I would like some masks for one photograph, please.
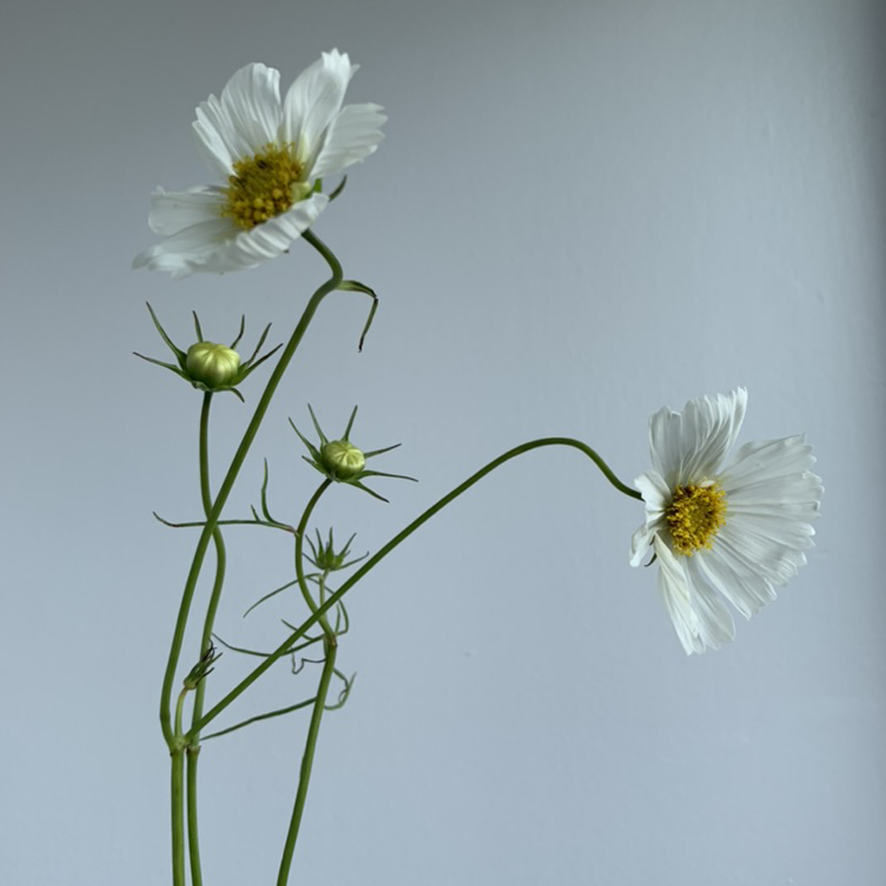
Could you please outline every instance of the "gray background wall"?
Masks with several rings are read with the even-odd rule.
[[[504,469],[432,523],[353,592],[341,666],[360,672],[350,704],[325,720],[294,882],[417,884],[637,884],[816,886],[885,883],[882,517],[884,202],[883,4],[875,2],[412,2],[95,2],[7,6],[0,31],[3,343],[2,534],[0,870],[7,884],[168,883],[167,758],[155,716],[162,669],[194,536],[161,528],[150,514],[196,518],[197,393],[129,352],[163,353],[142,304],[150,298],[177,340],[190,340],[189,311],[198,309],[209,337],[228,338],[245,310],[250,342],[265,322],[282,341],[325,269],[307,246],[248,274],[180,280],[129,272],[130,258],[153,240],[146,223],[150,189],[207,182],[189,130],[194,107],[245,62],[261,59],[291,77],[333,45],[362,65],[348,98],[387,106],[387,140],[315,226],[355,276],[378,289],[383,302],[363,355],[354,348],[366,307],[357,295],[330,297],[310,331],[230,503],[233,515],[257,500],[262,455],[271,461],[274,510],[294,521],[314,483],[285,418],[305,422],[308,400],[333,429],[360,403],[354,440],[370,448],[402,441],[384,465],[420,477],[420,485],[378,483],[393,500],[387,507],[343,488],[323,501],[317,520],[371,550],[490,456],[531,437],[559,433],[586,438],[628,481],[647,467],[646,419],[653,410],[744,383],[751,393],[743,441],[808,431],[827,490],[811,565],[723,651],[687,660],[659,603],[652,573],[627,567],[628,539],[643,515],[574,453],[538,452]],[[202,759],[206,883],[272,883],[293,794],[305,718],[295,715],[206,744]],[[241,619],[249,601],[290,577],[287,543],[247,528],[227,534],[233,562],[218,633],[234,642],[268,647],[282,637],[278,616],[295,617],[294,600]],[[311,694],[307,683],[282,669],[234,709],[225,723]],[[215,409],[216,473],[250,411],[230,397]],[[212,678],[211,697],[247,667],[229,652]]]

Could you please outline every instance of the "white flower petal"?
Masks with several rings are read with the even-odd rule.
[[[230,119],[218,99],[213,95],[200,104],[196,110],[196,119],[191,125],[197,137],[198,149],[211,169],[225,181],[233,172],[233,164],[238,159],[237,142]]]
[[[322,147],[313,165],[312,176],[316,178],[337,174],[349,166],[364,159],[375,151],[378,145],[385,137],[380,128],[388,118],[382,112],[382,107],[375,104],[346,105],[330,125]]]
[[[631,545],[630,566],[635,567],[640,566],[647,553],[656,535],[655,530],[646,523],[644,523],[635,532],[632,537]]]
[[[797,573],[799,567],[806,562],[804,552],[813,546],[812,536],[814,532],[808,524],[775,518],[767,519],[738,517],[733,515],[717,537],[728,544],[774,584],[780,586]]]
[[[259,152],[268,144],[277,142],[282,116],[282,109],[279,86],[279,71],[255,62],[242,68],[232,76],[222,93],[221,101],[235,130],[237,141],[242,147],[239,157],[251,156]]]
[[[679,483],[683,461],[683,450],[681,446],[681,436],[677,431],[682,421],[682,415],[664,406],[650,418],[649,437],[651,460],[655,470],[664,477],[669,489],[673,490]]]
[[[755,565],[736,552],[730,544],[719,537],[712,550],[700,552],[695,555],[699,560],[699,567],[704,570],[709,581],[745,618],[749,618],[766,604],[776,598],[776,593],[771,583]]]
[[[279,72],[262,64],[254,63],[240,69],[230,78],[219,100],[212,96],[197,109],[197,119],[193,126],[210,162],[217,168],[226,168],[229,175],[236,160],[253,156],[270,143],[277,143],[282,113],[279,89]]]
[[[194,225],[179,232],[139,255],[132,266],[170,272],[177,279],[196,272],[225,273],[254,267],[285,252],[294,240],[311,225],[328,202],[328,196],[318,193],[296,204],[291,210],[247,231],[241,231],[230,219],[222,218]]]
[[[730,506],[735,509],[751,510],[757,507],[764,508],[768,506],[779,508],[800,509],[807,505],[814,512],[817,508],[819,498],[823,489],[819,478],[810,472],[802,473],[768,479],[734,488],[727,495]]]
[[[237,160],[252,156],[270,142],[276,142],[282,113],[279,91],[279,72],[262,64],[255,63],[246,66],[235,73],[225,86],[220,100],[212,95],[198,106],[193,128],[198,138],[198,146],[209,165],[225,179],[233,172],[233,165]]]
[[[747,391],[743,388],[739,388],[728,395],[707,396],[688,401],[682,413],[663,408],[653,416],[650,422],[650,444],[653,467],[664,477],[670,488],[707,479],[715,474],[724,456],[735,440],[742,424],[747,402]]]
[[[237,239],[235,254],[237,260],[251,261],[251,266],[284,253],[293,241],[299,238],[303,232],[309,228],[329,202],[328,196],[316,192],[310,197],[297,203],[289,210],[241,234]]]
[[[133,269],[144,267],[150,270],[158,270],[168,272],[175,278],[181,278],[197,271],[206,269],[205,265],[211,262],[213,255],[236,235],[236,227],[230,219],[219,218],[190,226],[139,254],[133,261]]]
[[[654,470],[642,474],[634,480],[634,485],[641,494],[646,505],[647,513],[659,514],[665,510],[672,497],[672,490],[658,472]]]
[[[297,155],[310,169],[323,148],[327,129],[341,110],[347,86],[358,66],[351,65],[348,55],[334,49],[301,73],[289,89],[283,104],[283,120],[281,130],[281,141],[295,144]]]
[[[804,435],[744,444],[737,452],[732,464],[720,472],[719,481],[727,494],[739,488],[746,488],[765,481],[786,476],[807,474],[815,463],[815,459],[811,453],[812,447],[805,442]]]
[[[734,638],[734,621],[724,600],[709,581],[707,575],[700,564],[701,560],[698,554],[682,558],[690,585],[690,598],[698,619],[700,636],[706,647],[718,650],[724,643],[731,642]]]
[[[684,571],[674,555],[663,541],[656,539],[655,548],[659,565],[658,578],[658,586],[663,603],[686,654],[701,653],[705,651],[704,643],[701,638],[698,617],[691,604],[690,587]]]
[[[632,566],[639,566],[643,559],[655,534],[664,526],[660,524],[671,494],[662,477],[655,471],[649,471],[634,480],[634,485],[642,495],[646,506],[646,523],[636,531],[632,539],[630,562]]]
[[[154,233],[165,236],[171,236],[195,224],[220,218],[221,210],[226,200],[223,189],[213,186],[198,186],[183,192],[168,192],[161,188],[156,188],[152,195],[152,209],[149,215],[149,225]]]

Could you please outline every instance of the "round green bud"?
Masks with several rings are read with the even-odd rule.
[[[204,341],[193,344],[188,350],[186,358],[186,368],[193,381],[200,382],[210,389],[229,384],[235,380],[240,367],[240,358],[236,351],[223,345]]]
[[[321,449],[321,458],[323,466],[332,477],[341,480],[349,480],[359,475],[365,466],[365,457],[362,451],[347,441],[328,441]]]

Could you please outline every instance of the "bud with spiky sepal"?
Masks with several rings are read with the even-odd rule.
[[[290,419],[291,425],[310,453],[310,457],[302,457],[317,470],[331,480],[352,485],[383,501],[388,500],[364,485],[361,480],[368,477],[379,476],[416,481],[413,477],[370,470],[366,470],[366,461],[370,458],[397,448],[400,444],[365,453],[350,442],[349,436],[357,411],[355,406],[342,437],[338,439],[330,441],[323,432],[310,405],[308,407],[319,441],[317,447],[304,436]]]
[[[347,568],[366,558],[368,553],[353,559],[347,560],[350,550],[350,546],[356,534],[352,534],[340,551],[336,551],[332,528],[329,529],[328,540],[324,541],[320,534],[319,530],[316,530],[317,541],[315,545],[312,539],[308,537],[307,541],[313,555],[307,558],[314,567],[325,572],[332,572]]]
[[[323,466],[330,475],[339,480],[351,480],[364,470],[366,462],[364,453],[355,446],[346,440],[332,440],[323,445],[320,450],[320,459]]]
[[[240,356],[235,350],[220,344],[206,341],[202,341],[191,345],[186,354],[186,368],[192,381],[202,382],[210,390],[229,385],[236,380],[240,366]]]
[[[221,657],[222,653],[217,651],[214,645],[210,643],[210,645],[199,660],[184,679],[183,684],[185,689],[189,691],[195,690],[201,681],[210,673],[214,670],[214,663]]]
[[[265,328],[251,357],[243,363],[235,348],[245,332],[245,317],[241,317],[240,331],[230,347],[208,341],[204,339],[199,319],[194,312],[194,323],[199,340],[184,351],[174,344],[161,325],[149,303],[148,310],[159,333],[176,358],[176,365],[145,356],[136,352],[136,356],[170,370],[192,384],[196,389],[212,393],[230,391],[243,401],[242,395],[236,388],[250,373],[279,349],[279,345],[260,358],[256,358],[267,336],[271,324]]]

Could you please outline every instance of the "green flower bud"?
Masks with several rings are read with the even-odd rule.
[[[318,552],[318,567],[324,570],[335,571],[342,568],[346,558],[341,554],[337,554],[333,551],[325,548],[322,552]]]
[[[186,690],[193,691],[206,676],[214,670],[213,664],[219,659],[222,653],[216,651],[214,645],[210,644],[209,648],[205,652],[198,663],[194,666],[185,678],[183,684]]]
[[[240,367],[240,358],[236,351],[223,345],[205,341],[194,343],[188,350],[186,360],[186,368],[192,380],[204,384],[207,388],[211,389],[230,384],[236,380]]]
[[[320,453],[322,464],[331,477],[341,480],[349,480],[360,474],[365,467],[366,460],[363,452],[346,440],[327,441],[321,448]]]
[[[307,542],[311,549],[312,556],[305,555],[307,560],[316,568],[325,572],[332,572],[349,567],[362,560],[368,556],[368,552],[361,557],[347,560],[355,534],[351,536],[340,551],[336,551],[333,535],[333,531],[330,527],[327,541],[324,541],[318,529],[316,533],[316,544],[308,537]]]

